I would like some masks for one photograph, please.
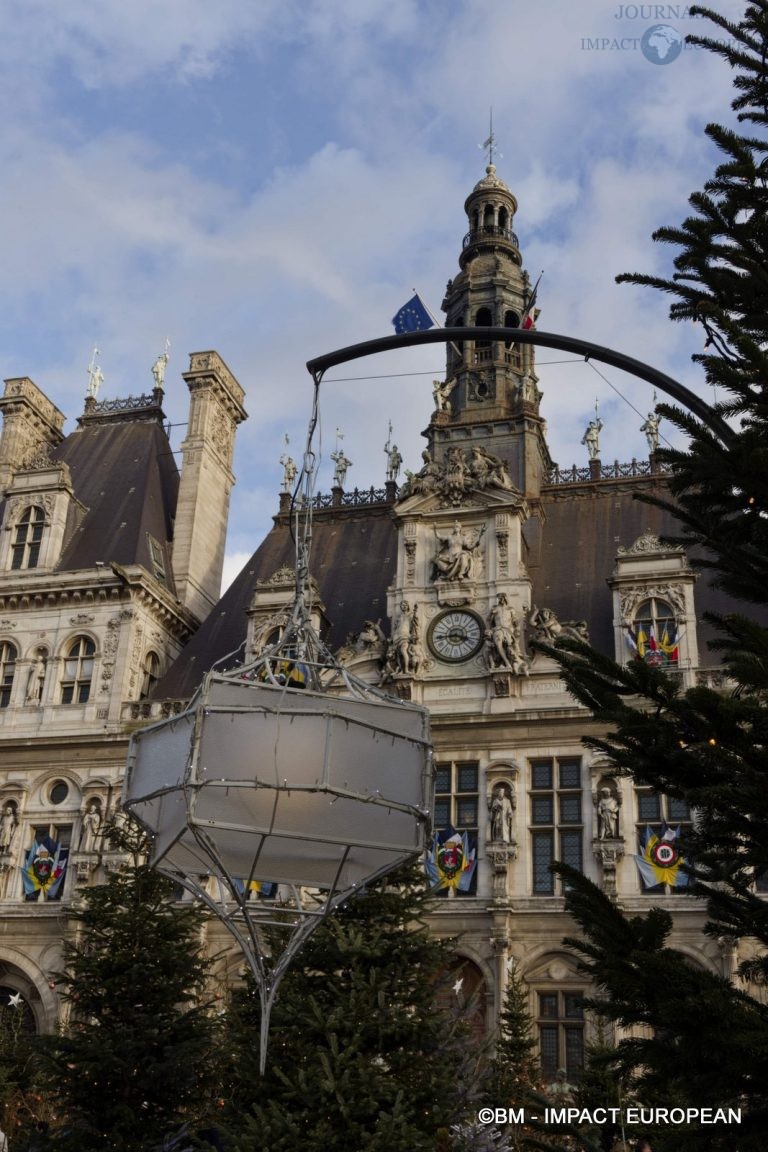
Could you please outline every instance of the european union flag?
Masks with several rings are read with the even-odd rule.
[[[417,293],[401,308],[392,319],[396,334],[401,334],[426,330],[434,326],[434,323]]]

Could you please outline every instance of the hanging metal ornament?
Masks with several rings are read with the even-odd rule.
[[[296,588],[289,619],[279,639],[249,663],[225,672],[210,671],[184,713],[132,735],[122,804],[151,834],[150,864],[205,902],[239,942],[256,983],[261,1005],[260,1064],[265,1069],[270,1013],[282,976],[309,936],[328,914],[361,889],[424,851],[430,833],[433,780],[428,714],[425,708],[390,697],[350,674],[328,649],[312,625],[309,568],[315,464],[312,441],[318,415],[318,377],[302,470],[293,495],[296,549]]]

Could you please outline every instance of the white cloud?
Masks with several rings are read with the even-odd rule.
[[[216,347],[246,388],[250,421],[240,429],[230,549],[244,556],[263,534],[277,506],[282,431],[300,452],[311,393],[305,359],[391,330],[388,320],[416,286],[436,312],[456,263],[465,226],[462,203],[484,168],[476,143],[484,137],[491,103],[503,154],[497,167],[520,201],[516,225],[532,277],[543,267],[541,327],[602,341],[695,381],[688,357],[699,336],[666,320],[666,302],[655,292],[614,285],[616,272],[668,268],[671,255],[649,241],[655,227],[683,219],[688,194],[710,173],[714,158],[701,133],[703,119],[726,116],[731,76],[725,64],[699,54],[656,69],[636,53],[582,51],[582,39],[612,28],[614,5],[553,0],[535,7],[494,0],[466,0],[448,6],[435,0],[358,0],[205,4],[200,0],[122,3],[75,0],[60,7],[29,0],[11,3],[3,88],[14,93],[15,116],[0,124],[0,237],[5,265],[0,301],[4,376],[29,374],[68,412],[81,403],[92,343],[101,346],[108,396],[151,388],[150,367],[168,334],[172,341],[165,410],[174,423],[185,419],[187,391],[179,379],[188,351]],[[351,485],[380,485],[384,478],[383,446],[390,417],[408,467],[416,467],[444,349],[436,346],[349,364],[329,376],[389,376],[380,380],[328,382],[322,388],[324,441],[321,487],[329,486],[333,429],[345,428]],[[605,411],[607,456],[645,452],[640,420],[588,366],[546,365],[552,354],[539,353],[553,455],[565,465],[586,457],[579,441],[597,391]],[[145,84],[195,92],[195,102],[170,102],[155,119],[144,109]],[[651,391],[607,373],[645,414]],[[283,160],[278,168],[253,143],[261,126]],[[225,161],[251,149],[254,158],[235,182]],[[188,119],[205,105],[215,113],[197,126]]]

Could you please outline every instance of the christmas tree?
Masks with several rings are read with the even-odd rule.
[[[737,1142],[740,1152],[764,1148],[768,1124],[768,1016],[762,988],[768,976],[768,907],[758,891],[768,873],[768,630],[765,626],[768,597],[768,228],[766,189],[768,162],[768,0],[756,0],[737,24],[699,6],[690,11],[715,22],[717,36],[688,39],[723,57],[734,70],[734,108],[743,131],[713,124],[705,131],[722,156],[713,178],[691,200],[692,213],[679,228],[662,228],[654,238],[676,248],[674,275],[667,279],[636,274],[619,278],[672,294],[671,319],[702,323],[707,347],[694,357],[721,398],[716,413],[731,420],[731,433],[720,437],[691,415],[667,404],[658,410],[689,436],[688,447],[658,453],[672,467],[670,507],[681,526],[676,540],[693,549],[691,559],[714,584],[744,602],[743,611],[709,620],[720,632],[716,643],[734,692],[699,686],[685,691],[659,668],[635,659],[623,667],[579,642],[564,640],[556,652],[568,687],[611,734],[585,741],[638,782],[686,803],[696,816],[680,847],[697,894],[707,900],[707,931],[727,954],[737,955],[742,987],[698,967],[668,945],[672,918],[660,908],[629,920],[586,879],[560,866],[569,886],[567,905],[585,934],[572,942],[604,996],[604,1016],[637,1031],[618,1045],[616,1064],[625,1073],[633,1073],[646,1101],[743,1109]],[[660,1131],[653,1148],[683,1150],[733,1148],[734,1130]]]
[[[55,1147],[80,1152],[139,1152],[155,1148],[187,1118],[197,1119],[207,1103],[207,1081],[214,1063],[214,1023],[201,999],[209,965],[201,950],[202,915],[197,907],[172,901],[172,885],[144,862],[145,841],[140,833],[126,828],[112,834],[112,844],[126,854],[126,863],[103,884],[84,889],[82,906],[72,911],[78,928],[75,941],[65,945],[64,997],[71,1009],[70,1021],[60,1035],[44,1038],[42,1052],[60,1102],[61,1125]]]
[[[372,887],[367,893],[348,902],[317,930],[285,977],[273,1013],[266,1075],[258,1074],[258,1001],[249,987],[236,995],[229,1018],[229,1082],[223,1094],[230,1104],[226,1119],[239,1152],[328,1152],[435,1152],[437,1133],[462,1118],[473,1091],[478,1043],[470,1040],[468,1020],[474,1005],[459,1006],[459,997],[444,986],[452,960],[450,945],[429,935],[423,922],[426,894],[422,872],[416,866]],[[441,1008],[437,1002],[441,986],[447,1002],[451,996],[456,1006]]]

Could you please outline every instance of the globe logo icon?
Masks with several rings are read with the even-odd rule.
[[[650,62],[657,65],[666,65],[676,61],[683,49],[683,38],[673,27],[663,24],[657,24],[649,27],[642,36],[641,43],[641,50],[646,59]]]

